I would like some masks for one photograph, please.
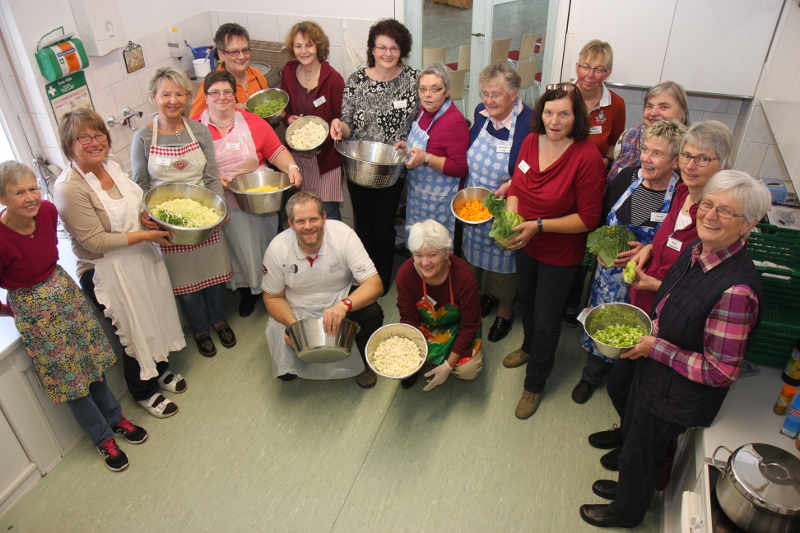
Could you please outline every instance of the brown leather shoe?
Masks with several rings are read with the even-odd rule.
[[[374,387],[377,381],[377,376],[368,366],[363,372],[355,377],[357,384],[362,388],[366,389]]]
[[[526,353],[520,348],[508,354],[502,361],[503,365],[507,368],[515,368],[520,366],[528,362],[530,355]]]
[[[520,419],[527,419],[535,413],[539,405],[541,397],[541,393],[535,393],[525,390],[524,390],[515,411],[515,416]]]

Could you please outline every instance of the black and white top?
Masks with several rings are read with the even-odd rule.
[[[617,217],[623,222],[642,227],[657,227],[658,222],[651,220],[651,214],[661,211],[666,190],[657,191],[648,188],[642,183],[636,188],[632,194],[620,207],[617,211]],[[605,220],[610,210],[620,197],[637,178],[642,167],[636,166],[625,168],[615,176],[609,184],[604,199],[604,211],[603,220]]]
[[[406,139],[419,109],[419,100],[417,88],[418,70],[405,66],[399,76],[389,81],[376,81],[367,76],[364,69],[358,70],[349,77],[343,93],[342,112],[341,120],[350,127],[352,140],[376,141],[391,144]]]

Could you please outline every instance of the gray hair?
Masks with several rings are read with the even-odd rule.
[[[431,248],[442,251],[447,255],[451,252],[453,242],[447,229],[440,223],[430,219],[416,223],[407,228],[408,232],[408,249],[413,253],[423,249]]]
[[[293,221],[293,210],[295,205],[298,204],[312,201],[316,203],[321,217],[324,213],[323,202],[319,196],[313,193],[305,191],[300,191],[291,196],[287,202],[285,208],[286,214],[288,219]]]
[[[417,80],[417,86],[419,89],[421,78],[426,75],[434,75],[441,79],[444,85],[445,92],[449,92],[451,87],[451,82],[447,67],[441,63],[437,62],[430,64],[421,71]]]
[[[518,92],[521,86],[521,79],[515,70],[514,71],[506,60],[498,60],[486,66],[479,75],[479,85],[482,87],[494,81],[502,81],[508,93]]]
[[[729,169],[731,162],[731,157],[733,140],[730,129],[724,124],[718,121],[712,120],[697,123],[691,126],[684,137],[681,149],[682,150],[689,144],[702,150],[711,151],[720,159],[720,170]]]
[[[25,165],[14,160],[9,160],[0,164],[0,197],[4,197],[7,193],[8,186],[18,184],[24,180],[31,177],[35,179],[35,175],[32,169]]]
[[[687,131],[687,129],[685,125],[675,120],[663,120],[655,123],[648,127],[644,132],[642,140],[644,142],[653,137],[664,139],[668,142],[670,154],[670,157],[674,159],[680,150],[682,141]]]
[[[167,81],[171,81],[187,94],[187,102],[193,93],[191,84],[185,73],[175,67],[169,66],[167,67],[161,67],[157,69],[149,80],[147,86],[147,93],[150,98],[154,99],[158,90],[160,83]]]
[[[745,172],[733,170],[723,170],[718,172],[709,180],[704,189],[704,196],[708,194],[726,194],[730,196],[738,207],[742,209],[745,222],[749,223],[760,220],[765,216],[771,205],[771,193],[763,182],[755,179]]]
[[[687,95],[682,85],[671,81],[665,81],[654,86],[645,94],[643,105],[643,110],[645,109],[650,98],[657,96],[663,93],[667,93],[673,97],[677,102],[681,110],[682,115],[681,120],[684,125],[688,127],[690,124]]]

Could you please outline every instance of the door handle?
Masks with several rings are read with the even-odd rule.
[[[485,34],[481,33],[473,33],[470,35],[477,37],[485,37]]]

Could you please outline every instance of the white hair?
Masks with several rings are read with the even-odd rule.
[[[439,250],[448,255],[452,249],[452,240],[447,229],[440,223],[430,219],[422,222],[418,222],[407,228],[409,234],[408,241],[409,250],[413,253],[423,249],[431,248]]]
[[[747,223],[760,220],[765,216],[771,205],[771,192],[761,180],[757,180],[745,172],[733,170],[723,170],[718,172],[709,180],[704,189],[704,196],[708,194],[726,194],[730,196],[738,207],[743,211],[744,219]]]

